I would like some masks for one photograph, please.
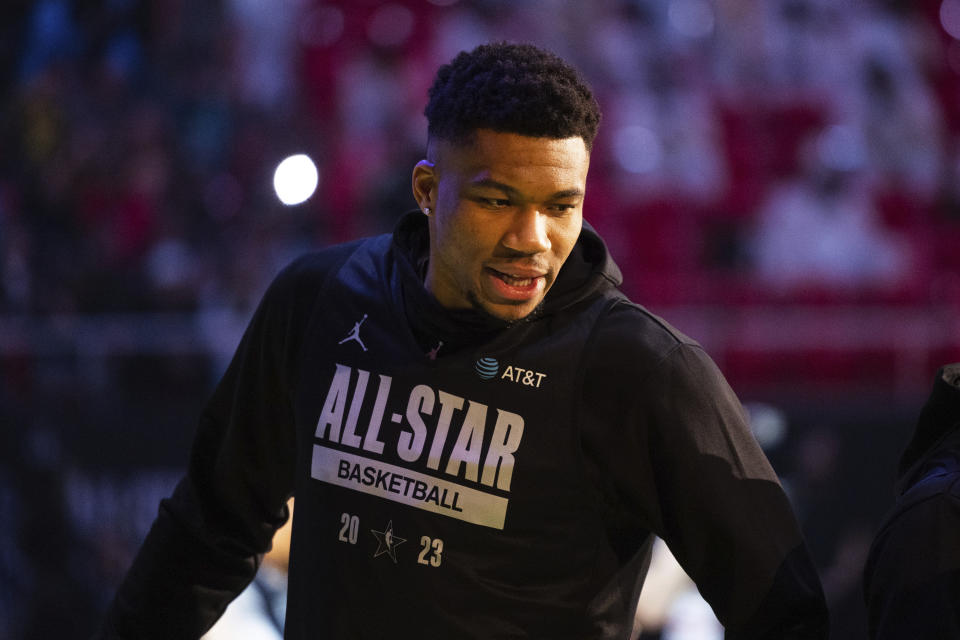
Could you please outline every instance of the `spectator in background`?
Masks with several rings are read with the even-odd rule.
[[[282,640],[286,606],[287,582],[294,501],[292,497],[288,502],[290,516],[285,524],[275,532],[271,549],[265,555],[254,580],[234,601],[229,604],[223,615],[204,636],[202,640],[235,640],[239,638],[246,640]]]
[[[795,177],[774,188],[760,210],[754,237],[754,255],[759,278],[769,286],[787,294],[812,286],[840,292],[866,288],[880,288],[892,286],[901,278],[907,263],[907,248],[901,240],[882,226],[877,218],[863,172],[863,151],[856,135],[846,127],[834,126],[815,134],[808,142],[801,169]]]
[[[864,589],[868,612],[869,635],[872,640],[960,638],[960,362],[943,367],[939,370],[930,396],[922,410],[913,436],[900,461],[896,504],[888,515],[875,538],[864,572]]]

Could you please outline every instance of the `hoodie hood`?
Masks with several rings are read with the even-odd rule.
[[[897,492],[901,493],[907,490],[927,468],[932,461],[941,453],[951,448],[960,450],[960,362],[940,367],[936,376],[932,391],[921,411],[912,437],[901,458],[898,469]]]
[[[557,313],[619,285],[622,281],[621,271],[613,261],[603,240],[585,220],[576,244],[539,308],[522,320],[511,323],[474,309],[448,309],[442,306],[423,285],[429,259],[429,235],[427,219],[418,209],[407,213],[400,219],[393,233],[393,246],[403,306],[408,320],[419,342],[428,348],[439,340],[444,342],[444,352],[449,352],[467,344],[475,343],[515,324],[528,322]]]

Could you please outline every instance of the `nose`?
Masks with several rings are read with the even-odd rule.
[[[545,252],[552,248],[548,233],[548,218],[540,212],[537,207],[530,206],[518,209],[514,214],[509,227],[503,239],[503,244],[508,248],[522,254],[531,255]]]

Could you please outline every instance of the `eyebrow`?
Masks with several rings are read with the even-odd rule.
[[[473,187],[484,187],[497,189],[502,191],[508,195],[515,197],[522,195],[519,190],[507,184],[488,178],[484,178],[469,183]],[[549,196],[548,200],[552,200],[579,197],[584,195],[583,190],[578,188],[572,188],[559,191],[554,193]]]

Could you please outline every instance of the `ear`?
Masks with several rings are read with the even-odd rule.
[[[437,193],[437,176],[434,163],[425,159],[418,162],[413,169],[412,178],[412,186],[413,194],[419,206],[423,210],[428,208],[432,210],[435,206]]]

